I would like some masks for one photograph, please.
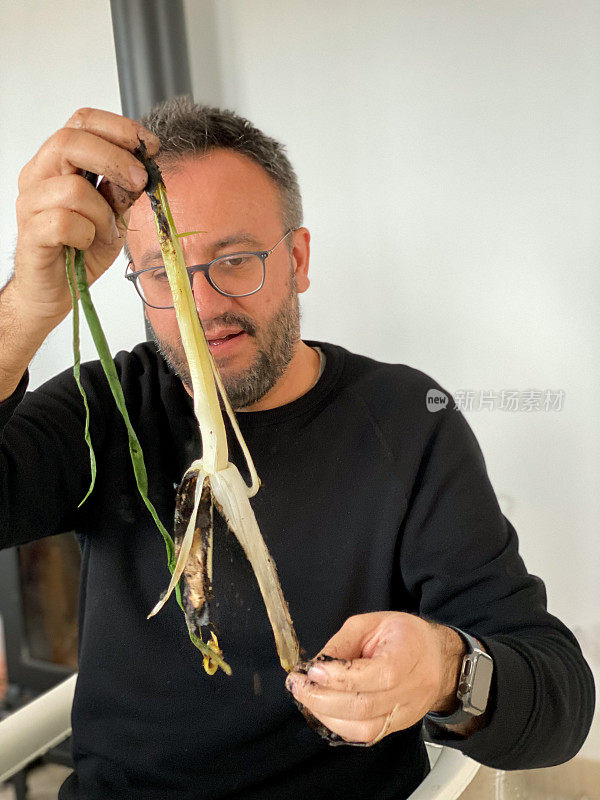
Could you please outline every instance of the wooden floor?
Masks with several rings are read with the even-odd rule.
[[[482,766],[471,784],[461,796],[461,800],[600,800],[600,762],[577,758],[566,764],[548,769],[508,772],[502,773]],[[28,776],[29,800],[57,800],[58,789],[71,770],[57,765],[43,765],[31,771]],[[5,784],[0,787],[0,800],[15,800],[15,793],[12,786]]]
[[[48,764],[37,767],[29,772],[27,780],[28,788],[28,800],[57,800],[58,789],[72,770],[58,765]],[[15,800],[16,795],[14,788],[9,784],[3,784],[0,788],[0,800]]]
[[[504,772],[481,767],[470,785],[461,796],[461,800],[600,800],[600,762],[581,758],[575,758],[565,764],[550,768]]]

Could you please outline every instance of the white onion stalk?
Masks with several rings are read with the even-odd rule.
[[[287,605],[280,586],[275,566],[262,537],[249,500],[259,488],[259,480],[250,454],[241,434],[210,351],[197,313],[180,242],[169,207],[162,177],[151,161],[143,160],[151,176],[147,192],[152,203],[163,260],[170,286],[183,346],[187,357],[192,383],[194,410],[199,426],[202,442],[202,457],[191,464],[182,480],[181,487],[195,476],[193,509],[179,548],[177,560],[168,588],[149,615],[153,616],[162,608],[186,570],[198,570],[198,563],[190,557],[194,549],[199,552],[199,530],[196,520],[202,505],[209,504],[211,521],[213,503],[241,544],[256,576],[274,634],[281,665],[287,672],[294,668],[299,659],[299,647]],[[246,459],[251,478],[251,486],[246,485],[237,467],[228,461],[228,444],[218,393],[222,398],[232,425]],[[210,540],[207,546],[205,574],[208,578],[208,592],[212,577],[212,527],[205,517],[205,530],[210,527]]]

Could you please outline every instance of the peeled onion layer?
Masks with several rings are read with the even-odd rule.
[[[214,504],[241,545],[251,565],[264,601],[274,635],[281,665],[288,672],[292,670],[299,659],[299,646],[290,615],[288,605],[283,595],[274,562],[269,553],[260,531],[248,497],[248,489],[237,467],[230,462],[227,467],[210,476]]]

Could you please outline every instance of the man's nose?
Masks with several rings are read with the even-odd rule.
[[[201,272],[196,272],[192,278],[192,290],[194,297],[196,308],[201,319],[207,320],[219,315],[230,308],[231,304],[231,298],[223,295],[216,291],[209,282],[207,276]]]

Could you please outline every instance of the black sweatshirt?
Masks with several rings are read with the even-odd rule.
[[[204,673],[201,655],[188,640],[184,617],[173,596],[156,618],[145,619],[170,580],[164,543],[135,488],[125,429],[98,361],[81,365],[91,411],[91,434],[97,458],[97,481],[92,496],[78,509],[90,481],[89,454],[84,439],[84,406],[69,369],[27,394],[27,373],[12,397],[0,404],[0,548],[75,529],[82,548],[80,603],[79,674],[72,717],[75,770],[60,790],[60,799],[119,797],[170,800],[205,798],[405,798],[429,770],[420,725],[388,736],[372,748],[331,747],[310,730],[287,692],[265,609],[249,564],[234,537],[219,519],[214,526],[214,594],[211,616],[233,676]],[[428,389],[445,390],[433,379],[412,367],[381,363],[330,344],[309,342],[322,348],[328,360],[318,383],[299,399],[275,409],[237,414],[263,485],[251,504],[274,561],[305,656],[315,655],[350,615],[389,609],[418,613],[477,635],[495,660],[488,727],[466,739],[429,725],[431,736],[490,766],[507,769],[548,766],[571,758],[581,746],[590,726],[594,702],[593,679],[574,636],[546,610],[544,583],[528,574],[519,555],[516,531],[500,511],[476,438],[454,402],[433,414],[426,406]],[[172,530],[175,488],[201,447],[191,399],[150,342],[115,357],[132,423],[140,439],[149,476],[149,495],[167,529]],[[244,463],[229,429],[232,462]]]

